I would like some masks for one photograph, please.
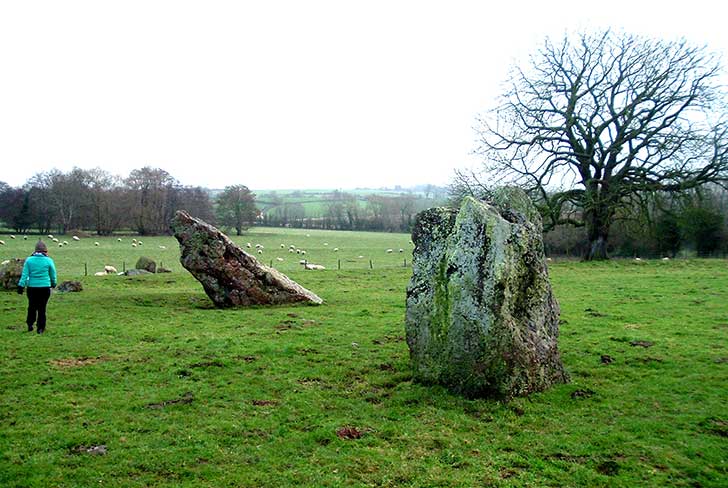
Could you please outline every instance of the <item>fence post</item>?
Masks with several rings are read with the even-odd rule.
[[[126,270],[125,265],[125,261],[123,261],[122,264],[122,269],[124,273]]]
[[[84,276],[88,276],[88,274],[87,263],[84,263]]]
[[[373,264],[371,258],[369,261],[370,269],[373,269]]]
[[[404,266],[406,269],[407,265],[407,261],[405,257],[403,264],[403,268]]]
[[[339,271],[341,268],[341,261],[342,260],[338,259],[337,268]]]

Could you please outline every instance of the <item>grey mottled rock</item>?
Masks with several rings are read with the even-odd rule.
[[[262,264],[253,256],[247,253],[235,244],[224,234],[214,227],[179,210],[171,222],[172,230],[180,245],[181,254],[180,261],[184,268],[191,272],[201,283],[207,294],[217,307],[226,307],[256,305],[267,305],[303,302],[314,304],[322,304],[322,299],[278,271]]]
[[[59,284],[56,291],[63,292],[79,292],[83,290],[83,287],[81,282],[73,280],[68,280],[70,281],[65,281]]]
[[[0,289],[16,291],[21,276],[25,258],[10,258],[7,263],[0,265]]]
[[[151,273],[156,273],[157,269],[156,262],[152,259],[145,256],[141,256],[137,261],[135,265],[135,269],[142,269],[147,271]]]
[[[414,251],[413,274],[407,290],[406,334],[416,381],[439,384],[471,397],[490,396],[508,398],[542,390],[553,384],[569,381],[557,350],[559,307],[552,293],[543,252],[540,217],[525,193],[518,189],[508,188],[496,191],[491,204],[466,197],[459,211],[445,208],[430,209],[418,215],[413,232]]]
[[[131,268],[133,269],[129,269],[122,273],[123,275],[130,276],[136,276],[143,275],[152,274],[151,272],[146,270],[147,269],[141,269]]]

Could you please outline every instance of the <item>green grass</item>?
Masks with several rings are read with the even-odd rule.
[[[258,229],[236,241],[264,244],[263,260],[278,257],[280,242],[308,249],[307,258],[333,268],[322,272],[305,272],[284,249],[281,270],[325,299],[325,305],[227,310],[214,309],[198,284],[177,262],[178,251],[172,238],[143,239],[145,251],[175,271],[171,274],[129,278],[83,276],[83,261],[91,270],[106,264],[132,263],[142,252],[107,238],[94,248],[92,238],[52,251],[62,279],[82,279],[85,291],[75,294],[54,294],[50,302],[48,332],[42,336],[24,333],[25,297],[0,293],[0,487],[160,486],[687,486],[724,486],[727,478],[728,261],[718,260],[587,263],[555,262],[550,265],[553,284],[562,309],[560,349],[573,382],[510,403],[464,399],[439,388],[412,383],[403,329],[405,289],[410,269],[401,267],[400,246],[410,258],[409,235]],[[4,238],[0,259],[27,254],[29,244]],[[336,434],[344,426],[362,437],[348,440]],[[84,448],[106,445],[104,456],[84,452]],[[651,347],[631,346],[633,341],[650,341]],[[338,258],[351,268],[335,270]],[[614,361],[604,365],[600,356],[609,355]]]

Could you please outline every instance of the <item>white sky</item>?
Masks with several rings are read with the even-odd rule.
[[[728,52],[728,29],[724,28],[725,15],[715,1],[473,1],[232,1],[40,1],[0,0],[0,181],[19,186],[39,170],[99,167],[124,176],[131,170],[147,165],[165,169],[184,184],[219,188],[239,182],[255,189],[376,187],[425,183],[448,184],[454,169],[473,165],[474,117],[492,106],[511,62],[532,52],[548,34],[560,38],[566,31],[607,27],[671,39],[682,37],[722,53]]]

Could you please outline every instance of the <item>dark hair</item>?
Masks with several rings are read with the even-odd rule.
[[[45,243],[41,240],[40,240],[36,243],[35,248],[35,252],[47,253],[48,249]]]

